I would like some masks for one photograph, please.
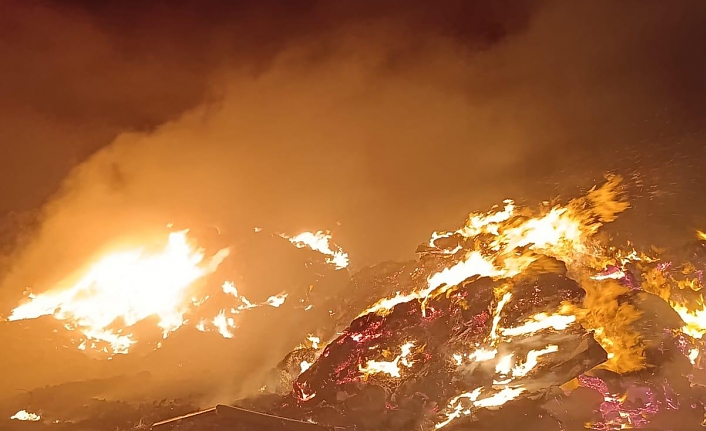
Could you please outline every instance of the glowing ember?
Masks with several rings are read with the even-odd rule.
[[[223,249],[207,260],[202,249],[194,249],[187,241],[187,230],[170,234],[166,245],[161,252],[152,253],[143,248],[112,253],[91,264],[78,281],[69,285],[64,283],[45,293],[30,297],[30,301],[14,309],[8,320],[30,319],[45,315],[52,315],[58,319],[67,321],[68,326],[79,330],[90,340],[109,342],[114,353],[126,353],[133,342],[130,334],[125,335],[108,328],[117,320],[124,322],[124,327],[128,328],[151,316],[157,316],[165,337],[183,324],[183,315],[187,311],[191,297],[189,289],[195,281],[214,271],[229,253],[229,249]]]
[[[41,420],[41,416],[33,413],[28,412],[24,410],[21,410],[14,415],[10,418],[11,420],[28,421],[36,422]]]
[[[327,256],[326,259],[327,262],[335,265],[337,269],[345,268],[349,265],[348,254],[338,247],[333,247],[337,250],[332,250],[330,242],[331,238],[330,233],[319,231],[314,233],[310,232],[305,232],[288,239],[293,244],[299,248],[307,247],[311,249],[319,252]],[[287,238],[284,234],[283,237]]]
[[[300,363],[301,373],[303,373],[308,370],[311,366],[312,364],[306,361],[303,361]]]

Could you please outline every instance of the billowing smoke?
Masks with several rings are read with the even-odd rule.
[[[353,267],[408,257],[433,230],[455,227],[468,211],[486,208],[509,196],[531,204],[594,184],[606,171],[617,170],[629,179],[634,209],[618,226],[630,237],[657,242],[690,236],[705,208],[695,199],[705,181],[702,169],[706,62],[689,43],[704,38],[702,2],[685,3],[681,8],[661,3],[557,2],[518,7],[516,2],[451,2],[439,11],[402,2],[333,6],[330,2],[310,3],[273,16],[269,6],[222,6],[228,12],[199,14],[203,9],[187,3],[165,11],[88,10],[43,4],[39,7],[7,6],[2,27],[11,37],[0,46],[3,58],[15,58],[14,66],[0,74],[0,92],[10,95],[0,103],[2,139],[11,143],[9,156],[0,158],[2,211],[35,209],[70,169],[59,190],[38,213],[37,223],[0,262],[0,315],[16,305],[26,287],[42,292],[96,253],[116,243],[143,240],[171,223],[178,227],[215,228],[231,239],[256,227],[293,234],[304,230],[333,229],[337,241],[349,252]]]

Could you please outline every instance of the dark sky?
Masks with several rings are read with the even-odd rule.
[[[405,257],[435,229],[455,228],[469,211],[482,210],[509,197],[532,205],[557,196],[568,198],[597,183],[607,170],[623,174],[629,181],[633,208],[615,227],[622,237],[658,243],[687,240],[696,228],[706,228],[705,173],[706,149],[706,3],[699,1],[546,1],[296,1],[0,1],[0,215],[6,244],[28,217],[41,224],[5,260],[4,292],[36,284],[117,237],[136,235],[171,221],[191,226],[216,226],[227,233],[262,225],[276,231],[330,228],[358,264]]]

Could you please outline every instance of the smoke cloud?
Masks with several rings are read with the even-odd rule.
[[[453,2],[440,10],[394,2],[344,6],[313,2],[285,8],[276,1],[258,6],[236,3],[207,11],[187,2],[175,8],[132,11],[113,6],[5,5],[2,54],[16,65],[0,76],[0,91],[9,95],[1,106],[4,147],[2,192],[5,211],[33,209],[52,194],[37,216],[39,226],[7,258],[0,294],[13,307],[25,286],[43,290],[108,244],[147,237],[168,223],[186,227],[214,227],[231,235],[257,227],[284,232],[329,228],[357,266],[407,257],[432,230],[455,227],[469,210],[485,209],[509,196],[529,203],[574,193],[597,182],[605,171],[616,171],[631,178],[635,211],[621,228],[636,237],[649,226],[651,233],[687,238],[706,208],[694,207],[696,186],[705,182],[702,172],[706,62],[692,42],[705,36],[703,3],[686,1],[679,7],[658,2],[517,3]],[[52,192],[69,169],[58,192]]]

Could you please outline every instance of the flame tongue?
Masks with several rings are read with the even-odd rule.
[[[304,232],[295,236],[290,238],[285,235],[280,235],[287,239],[298,248],[309,248],[326,256],[326,262],[335,265],[336,269],[342,269],[348,267],[349,262],[348,258],[348,254],[343,251],[340,247],[330,245],[331,236],[328,232],[320,231],[316,232]]]

